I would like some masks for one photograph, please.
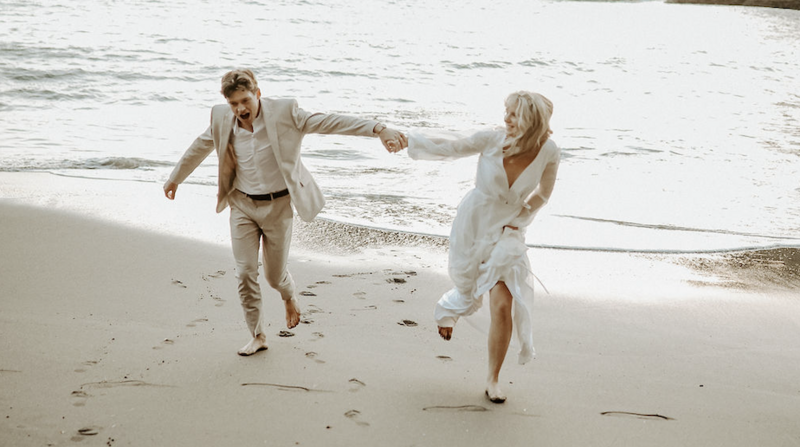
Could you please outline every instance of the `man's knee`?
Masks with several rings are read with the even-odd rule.
[[[273,288],[279,290],[289,287],[291,283],[291,277],[287,269],[282,270],[284,271],[274,272],[266,272],[266,278],[269,285]]]
[[[258,274],[258,264],[248,264],[237,264],[236,269],[236,277],[239,281],[240,285],[244,283],[257,282]]]

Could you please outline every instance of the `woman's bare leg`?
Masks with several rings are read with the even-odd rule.
[[[498,386],[499,374],[507,352],[512,334],[513,323],[512,316],[512,309],[513,297],[504,282],[499,282],[490,290],[491,323],[488,340],[489,368],[486,389],[486,394],[492,402],[501,403],[505,401],[506,397]]]

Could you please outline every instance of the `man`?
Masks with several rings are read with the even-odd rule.
[[[295,99],[263,99],[254,74],[245,68],[228,72],[222,78],[221,92],[229,104],[213,106],[211,113],[211,123],[208,129],[194,141],[181,158],[164,186],[166,198],[174,200],[177,188],[212,151],[216,150],[219,160],[217,213],[229,206],[232,245],[236,266],[239,295],[252,340],[238,351],[239,355],[248,356],[268,347],[262,325],[260,288],[258,282],[258,252],[261,244],[265,275],[270,286],[279,292],[285,304],[287,328],[294,328],[299,323],[300,315],[293,279],[287,269],[287,264],[293,217],[292,205],[302,220],[311,221],[324,206],[324,198],[317,184],[299,158],[303,135],[310,133],[353,135],[379,137],[389,153],[401,150],[406,139],[403,134],[378,122],[334,114],[309,113],[299,108]]]

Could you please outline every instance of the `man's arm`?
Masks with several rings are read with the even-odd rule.
[[[178,185],[184,181],[214,149],[214,145],[211,133],[211,126],[194,141],[186,151],[176,165],[163,187],[165,195],[169,200],[174,200],[177,191]]]
[[[385,148],[390,152],[395,152],[402,150],[405,137],[401,132],[388,128],[384,125],[374,120],[367,120],[345,115],[335,114],[310,113],[298,107],[296,100],[292,100],[292,119],[296,127],[303,133],[335,134],[379,137]]]

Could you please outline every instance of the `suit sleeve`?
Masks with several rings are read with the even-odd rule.
[[[374,120],[369,120],[361,119],[345,115],[318,113],[311,113],[299,108],[296,100],[292,100],[292,118],[297,129],[304,133],[333,134],[374,137],[373,128],[379,123]]]
[[[204,133],[197,137],[180,159],[170,175],[169,180],[174,183],[179,184],[186,180],[188,177],[214,149],[214,144],[212,136],[211,126],[209,126]]]

